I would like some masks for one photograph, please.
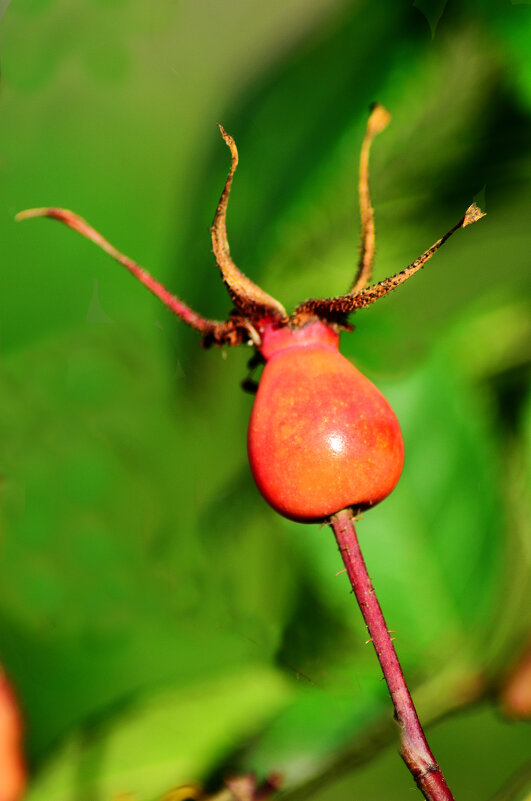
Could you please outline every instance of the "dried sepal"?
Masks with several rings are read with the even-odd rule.
[[[332,298],[311,299],[301,303],[289,317],[281,304],[248,279],[231,260],[226,228],[226,214],[232,181],[238,162],[238,152],[233,139],[220,124],[220,132],[231,153],[231,166],[219,201],[211,230],[213,251],[224,282],[235,306],[226,322],[206,319],[194,311],[184,302],[172,294],[146,271],[115,248],[95,229],[79,216],[68,210],[56,208],[39,208],[27,210],[17,215],[18,220],[42,216],[59,220],[95,243],[125,267],[183,321],[203,334],[203,345],[236,345],[248,342],[260,348],[263,325],[273,322],[275,326],[295,328],[300,327],[317,318],[338,329],[353,330],[347,319],[351,312],[369,305],[404,282],[422,267],[448,238],[457,230],[479,220],[485,214],[473,203],[458,223],[407,268],[380,282],[366,287],[371,275],[374,258],[374,217],[369,188],[369,155],[373,138],[387,126],[391,116],[382,105],[375,104],[369,117],[360,159],[359,193],[362,231],[359,264],[352,288],[348,293]]]
[[[238,151],[233,138],[219,125],[220,132],[231,153],[231,166],[218,204],[211,231],[213,251],[224,282],[227,288],[236,309],[249,319],[254,320],[264,316],[271,316],[284,319],[288,316],[283,306],[244,275],[234,263],[231,258],[226,229],[226,219],[227,207],[233,178],[238,162]]]
[[[361,150],[359,170],[359,186],[358,184],[361,223],[361,232],[360,253],[357,272],[353,282],[350,294],[354,293],[365,287],[370,281],[372,274],[375,250],[375,237],[374,212],[371,201],[369,181],[369,160],[371,145],[375,136],[386,128],[390,121],[391,117],[390,113],[380,104],[374,104],[369,117]]]
[[[312,315],[324,320],[337,322],[341,324],[349,313],[367,306],[384,296],[403,283],[423,267],[426,263],[454,232],[481,219],[485,214],[474,202],[467,210],[461,220],[410,265],[403,270],[373,285],[361,290],[332,298],[316,299],[309,300],[298,306],[294,313],[293,318],[298,320],[305,316]]]
[[[236,345],[250,339],[249,324],[241,318],[232,318],[225,322],[210,320],[193,311],[188,305],[170,292],[144,269],[119,251],[83,218],[69,210],[58,208],[47,207],[25,210],[15,216],[18,221],[36,217],[46,217],[60,221],[97,245],[122,265],[184,322],[203,334],[203,343],[207,346],[214,344]]]
[[[113,258],[121,264],[181,319],[190,326],[205,334],[209,333],[221,323],[204,318],[195,312],[186,304],[171,293],[145,270],[128,257],[121,253],[84,219],[71,211],[59,208],[36,208],[20,212],[16,217],[18,221],[36,217],[48,217],[62,222],[96,244]]]

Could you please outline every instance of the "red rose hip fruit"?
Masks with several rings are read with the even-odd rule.
[[[251,415],[248,434],[248,449],[251,468],[258,487],[265,499],[281,514],[291,519],[308,522],[322,520],[345,508],[365,509],[378,503],[393,490],[401,474],[404,455],[403,442],[398,422],[390,406],[376,387],[338,352],[339,335],[325,323],[314,321],[299,329],[279,328],[267,323],[263,326],[261,351],[266,361]]]

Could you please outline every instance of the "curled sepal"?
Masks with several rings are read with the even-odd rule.
[[[220,132],[231,153],[231,166],[218,204],[211,231],[213,251],[225,285],[236,308],[242,315],[251,320],[256,320],[265,316],[283,319],[287,317],[286,311],[282,305],[244,275],[234,263],[231,258],[226,229],[226,217],[228,201],[233,177],[238,163],[238,151],[233,138],[219,125]]]
[[[370,281],[372,274],[375,250],[375,237],[374,214],[371,200],[369,182],[369,160],[371,145],[375,136],[386,128],[390,121],[391,115],[382,105],[375,103],[372,108],[367,124],[365,136],[361,148],[358,185],[361,221],[361,232],[360,253],[357,272],[351,288],[350,293],[356,292],[365,287]]]
[[[400,272],[364,289],[333,298],[311,299],[298,306],[292,318],[296,321],[309,316],[315,316],[328,321],[343,323],[348,314],[358,309],[366,307],[403,283],[423,267],[434,254],[447,240],[456,231],[477,221],[486,215],[474,202],[467,210],[462,218],[443,236],[410,265]]]
[[[192,310],[187,304],[171,293],[145,270],[128,257],[121,253],[84,219],[71,211],[59,208],[45,207],[25,210],[15,216],[18,221],[36,217],[47,217],[60,221],[96,244],[113,258],[120,263],[184,322],[204,335],[203,341],[204,345],[219,344],[237,345],[252,338],[253,331],[247,322],[239,317],[235,317],[226,322],[221,322],[207,319]]]

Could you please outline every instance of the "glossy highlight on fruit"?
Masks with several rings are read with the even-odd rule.
[[[392,491],[400,477],[404,458],[403,440],[396,416],[379,390],[338,351],[339,334],[319,320],[294,330],[266,325],[262,328],[262,353],[266,362],[252,410],[248,433],[248,452],[253,476],[262,495],[281,515],[303,522],[322,520],[344,508],[366,509],[378,503]]]

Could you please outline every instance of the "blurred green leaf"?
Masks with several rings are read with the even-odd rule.
[[[509,13],[504,13],[501,3],[492,19],[493,34],[504,43],[504,50],[509,64],[511,80],[520,97],[529,109],[531,105],[531,61],[529,57],[529,51],[528,44],[531,33],[531,9],[528,2],[520,2],[516,0],[512,0],[512,7]]]
[[[245,595],[241,582],[229,593],[220,584],[221,571],[216,571],[194,528],[194,497],[201,474],[200,466],[190,467],[203,420],[189,409],[178,415],[179,402],[171,397],[163,362],[155,363],[153,351],[143,345],[139,336],[129,337],[112,326],[95,330],[92,336],[58,340],[19,355],[3,368],[0,397],[0,464],[4,482],[2,490],[4,526],[0,582],[2,658],[15,677],[28,711],[31,755],[40,758],[53,741],[89,716],[99,715],[110,705],[127,700],[135,691],[165,682],[179,685],[251,660],[267,659],[268,647],[257,648],[248,629],[257,609],[247,608],[239,625],[237,614]],[[253,569],[266,577],[263,559]],[[201,463],[206,452],[203,445],[195,455]],[[39,680],[35,681],[35,664],[39,665]]]
[[[211,763],[219,758],[235,739],[245,741],[262,722],[270,717],[289,697],[289,687],[278,672],[266,668],[249,667],[234,674],[200,683],[192,682],[182,691],[168,691],[136,704],[108,723],[86,728],[67,743],[36,780],[27,801],[70,801],[73,797],[92,801],[129,794],[139,801],[160,797],[175,786],[199,779]]]

